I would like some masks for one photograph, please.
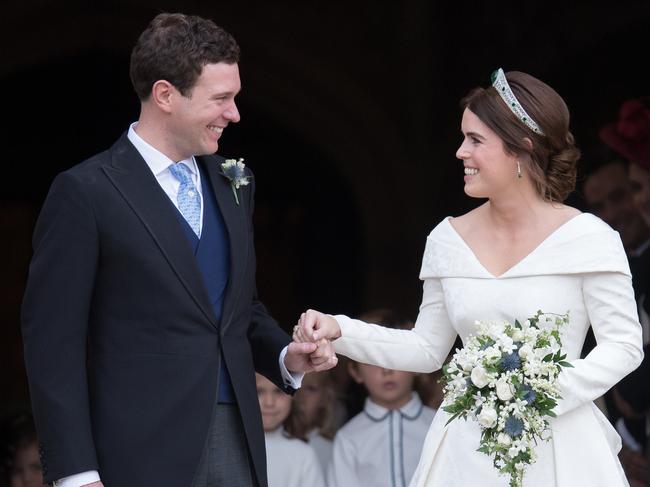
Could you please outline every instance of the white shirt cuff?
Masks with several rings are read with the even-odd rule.
[[[85,485],[100,481],[100,477],[98,471],[92,470],[66,477],[54,482],[54,487],[81,487]]]
[[[305,374],[303,373],[293,373],[287,370],[284,360],[288,350],[288,346],[285,346],[280,355],[279,360],[280,369],[284,384],[291,387],[295,389],[299,389]]]

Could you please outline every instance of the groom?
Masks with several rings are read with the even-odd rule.
[[[278,327],[256,295],[252,220],[254,180],[248,169],[234,176],[215,153],[224,128],[241,119],[234,100],[240,89],[238,66],[239,47],[229,34],[207,19],[179,14],[160,14],[141,35],[132,53],[130,75],[141,104],[140,118],[110,149],[59,175],[53,183],[34,232],[34,252],[23,307],[23,335],[31,395],[39,435],[44,479],[59,486],[155,487],[267,486],[264,439],[255,386],[256,370],[290,393],[299,387],[303,372],[330,368],[337,362],[329,345],[296,344]]]

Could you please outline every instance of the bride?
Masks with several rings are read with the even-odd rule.
[[[465,193],[488,201],[463,216],[443,219],[428,236],[420,276],[424,283],[419,316],[413,330],[388,329],[339,315],[332,316],[310,310],[303,314],[294,330],[295,341],[335,340],[335,350],[355,360],[392,369],[427,372],[441,368],[457,335],[466,340],[476,320],[524,320],[540,309],[547,313],[570,313],[570,323],[563,330],[563,348],[574,368],[564,369],[557,380],[562,397],[555,409],[558,418],[551,419],[551,440],[537,444],[538,460],[526,470],[524,486],[611,487],[628,485],[617,457],[621,444],[617,433],[592,402],[638,366],[643,356],[641,333],[627,260],[618,234],[596,217],[561,204],[575,186],[578,152],[569,129],[569,112],[562,98],[549,86],[526,73],[496,71],[491,87],[474,89],[463,99],[462,132],[464,138],[456,155],[464,164]],[[440,409],[432,422],[411,487],[508,486],[507,477],[500,476],[487,455],[477,452],[481,429],[473,420],[456,420],[445,426],[449,415]],[[598,344],[585,359],[579,357],[588,326],[592,327]]]

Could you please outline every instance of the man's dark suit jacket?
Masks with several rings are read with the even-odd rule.
[[[284,389],[278,363],[281,351],[291,339],[280,329],[256,296],[252,217],[254,185],[240,187],[237,205],[228,179],[220,173],[220,156],[197,157],[209,178],[201,184],[212,185],[229,234],[231,264],[221,321],[217,322],[192,250],[178,220],[177,211],[134,146],[123,135],[110,149],[57,176],[38,219],[33,240],[34,250],[23,307],[23,335],[32,402],[40,440],[44,477],[48,482],[84,471],[98,470],[106,487],[190,486],[201,455],[216,401],[221,352],[230,373],[257,479],[262,487],[266,486],[265,445],[254,374],[257,370]]]

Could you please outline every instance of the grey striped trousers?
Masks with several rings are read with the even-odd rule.
[[[238,407],[233,404],[217,404],[215,413],[206,442],[201,460],[193,481],[192,487],[256,487],[243,426]]]

